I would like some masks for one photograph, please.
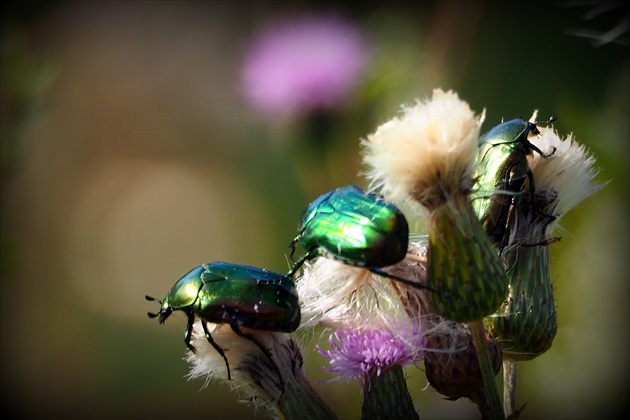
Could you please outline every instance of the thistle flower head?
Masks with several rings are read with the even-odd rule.
[[[208,324],[214,342],[222,348],[230,364],[233,380],[228,382],[231,388],[241,396],[241,401],[254,403],[265,408],[275,417],[282,413],[283,418],[305,418],[334,419],[334,414],[312,388],[304,370],[303,359],[299,346],[286,334],[275,332],[241,328],[241,332],[249,335],[250,339],[238,335],[226,324]],[[188,379],[203,377],[209,379],[226,379],[226,367],[223,359],[206,338],[199,320],[194,326],[192,343],[196,349],[195,353],[189,352],[187,358],[192,367]],[[251,340],[257,341],[265,351]]]
[[[329,336],[330,350],[325,351],[318,347],[319,352],[330,360],[330,366],[324,368],[327,372],[339,375],[332,380],[343,380],[347,382],[359,380],[363,388],[370,385],[370,377],[379,376],[386,370],[396,367],[402,367],[410,364],[422,356],[422,350],[425,346],[425,338],[417,331],[401,329],[397,335],[386,329],[376,329],[356,330],[343,328],[338,330]]]
[[[395,281],[375,274],[364,268],[351,266],[335,260],[321,257],[309,263],[305,263],[302,276],[296,285],[301,302],[301,323],[302,327],[318,325],[325,327],[334,328],[351,325],[355,327],[363,327],[385,317],[395,317],[406,316],[401,307]]]
[[[231,382],[234,388],[251,385],[254,381],[260,385],[264,383],[274,393],[281,390],[281,380],[278,376],[278,372],[258,346],[252,341],[239,336],[226,324],[214,324],[208,323],[208,329],[214,341],[224,352],[230,366],[231,376],[235,380]],[[207,339],[201,325],[201,320],[194,323],[191,343],[195,348],[195,353],[188,352],[187,359],[191,366],[191,370],[188,377],[192,379],[205,376],[208,381],[212,379],[227,380],[227,369],[223,358]],[[289,336],[279,333],[241,329],[250,334],[267,348],[274,348],[279,347],[279,343],[287,341]],[[259,371],[254,379],[246,367],[253,358],[260,363]],[[276,362],[279,368],[282,364],[282,360]]]
[[[549,228],[549,232],[556,226],[559,219],[583,200],[602,188],[606,184],[597,184],[594,180],[599,171],[594,165],[595,159],[584,146],[575,141],[571,134],[564,140],[551,128],[539,127],[541,134],[531,141],[546,154],[552,154],[548,157],[543,157],[538,154],[534,154],[528,158],[528,163],[533,174],[536,190],[546,192],[550,202],[545,211],[557,218]]]
[[[480,127],[483,117],[477,117],[466,102],[460,100],[456,93],[451,91],[445,92],[436,88],[431,99],[417,102],[415,106],[403,107],[403,115],[385,123],[363,141],[364,157],[371,189],[378,189],[387,198],[392,200],[411,199],[431,208],[443,204],[449,194],[460,191],[467,191],[472,185],[472,175]]]
[[[358,83],[362,71],[367,61],[367,46],[358,28],[335,14],[295,16],[290,20],[281,21],[262,30],[253,41],[247,50],[242,71],[243,90],[246,97],[252,106],[271,116],[284,118],[316,109],[336,106]]]

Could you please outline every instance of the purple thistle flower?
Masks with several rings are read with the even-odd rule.
[[[366,381],[369,387],[371,377],[380,375],[386,370],[393,367],[401,367],[411,364],[419,356],[425,340],[416,338],[411,343],[395,336],[391,332],[384,330],[363,330],[339,329],[329,337],[330,350],[326,351],[317,346],[319,353],[330,359],[330,367],[324,367],[325,371],[338,375],[334,380],[344,380],[348,382],[358,379],[364,389]]]
[[[273,116],[285,117],[310,111],[316,109],[335,107],[360,80],[360,75],[366,63],[367,55],[366,45],[358,28],[338,16],[327,14],[302,16],[280,22],[265,28],[253,41],[247,50],[242,71],[243,92],[249,102],[253,107]]]

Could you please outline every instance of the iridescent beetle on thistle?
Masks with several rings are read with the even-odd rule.
[[[386,273],[381,268],[398,263],[404,259],[407,253],[409,230],[406,218],[396,206],[376,194],[363,192],[358,186],[350,185],[324,193],[309,204],[302,214],[298,224],[298,234],[290,244],[292,258],[298,243],[306,250],[306,254],[296,261],[287,275],[293,276],[304,262],[319,256],[329,257],[350,265],[364,267],[377,274],[394,279],[418,288],[427,288],[421,284]]]
[[[546,155],[537,147],[529,141],[529,136],[540,134],[536,124],[549,124],[557,119],[553,115],[547,122],[530,122],[519,118],[504,122],[494,127],[481,137],[477,158],[473,202],[474,208],[484,228],[493,244],[501,251],[506,243],[513,205],[518,201],[525,185],[525,179],[529,180],[529,193],[533,194],[535,190],[534,180],[527,162],[527,156],[535,152],[544,157],[548,157],[554,153]]]
[[[161,305],[158,313],[147,313],[152,318],[158,317],[160,323],[164,323],[173,311],[181,310],[188,316],[188,322],[184,337],[185,344],[194,354],[195,348],[190,342],[195,315],[200,319],[207,340],[223,358],[226,364],[229,379],[231,379],[229,363],[222,348],[213,340],[206,323],[227,323],[236,334],[251,341],[258,346],[275,366],[267,349],[252,335],[241,331],[240,327],[246,327],[258,330],[272,331],[289,333],[297,329],[300,323],[300,309],[297,292],[292,278],[260,268],[217,261],[196,267],[177,281],[162,301],[146,295],[148,301],[158,301]]]

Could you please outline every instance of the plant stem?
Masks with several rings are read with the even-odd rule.
[[[402,367],[399,366],[384,370],[379,377],[375,375],[370,378],[370,382],[365,385],[364,394],[364,399],[362,409],[362,420],[374,420],[386,418],[390,418],[400,420],[418,420],[419,416],[415,410],[411,397],[408,390]]]
[[[516,390],[517,376],[518,362],[510,359],[505,359],[503,363],[504,391],[504,400],[503,405],[506,417],[508,417],[516,412]]]
[[[488,408],[488,412],[483,414],[484,418],[493,419],[505,419],[505,417],[499,396],[498,389],[496,384],[494,372],[492,366],[491,356],[486,341],[486,334],[482,319],[468,323],[470,331],[476,351],[484,386],[483,389]]]
[[[313,389],[308,382],[297,380],[295,381],[289,381],[285,383],[284,390],[278,402],[278,408],[285,420],[335,420],[338,418]]]

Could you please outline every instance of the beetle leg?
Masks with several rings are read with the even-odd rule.
[[[217,352],[221,355],[225,362],[227,368],[228,380],[232,380],[231,376],[230,367],[227,359],[223,350],[212,338],[210,333],[207,328],[207,323],[201,319],[201,323],[207,339]]]
[[[534,207],[534,211],[537,215],[539,217],[548,219],[546,223],[545,222],[545,227],[543,228],[543,232],[546,232],[548,227],[550,223],[554,222],[557,218],[557,216],[553,214],[545,213],[544,211],[540,211],[538,207]]]
[[[528,147],[532,149],[533,151],[537,152],[540,156],[544,158],[548,158],[554,155],[557,149],[555,146],[551,148],[554,149],[548,154],[546,154],[540,149],[536,146],[534,144],[527,142],[529,143]]]
[[[244,332],[239,329],[237,325],[229,324],[234,332],[241,337],[251,341],[264,353],[274,367],[278,375],[280,382],[280,387],[283,392],[284,389],[284,382],[280,371],[277,365],[272,358],[269,350],[264,347],[263,344],[252,335]]]
[[[521,201],[523,192],[519,192],[513,197],[507,213],[504,236],[495,244],[498,251],[499,256],[502,257],[503,255],[503,251],[506,249],[510,242],[511,236],[511,227],[516,223],[517,213],[517,204]]]
[[[440,292],[423,284],[390,274],[381,269],[370,267],[366,267],[369,271],[380,276],[395,280],[408,285],[415,288],[420,289],[424,289],[442,296]]]
[[[308,252],[296,262],[287,274],[286,277],[292,277],[299,269],[304,263],[305,261],[311,257],[310,252]]]
[[[529,189],[530,195],[532,199],[531,201],[533,204],[533,199],[535,191],[535,185],[534,180],[533,173],[530,168],[529,170],[528,168],[527,176],[529,183]]]
[[[289,245],[289,248],[291,248],[291,252],[289,258],[292,260],[290,261],[294,261],[293,257],[297,247],[297,244],[299,236],[294,239],[293,239]]]
[[[561,241],[562,237],[551,237],[547,239],[545,239],[537,243],[531,244],[521,244],[518,246],[526,247],[547,246]]]
[[[191,311],[187,313],[188,319],[187,326],[184,337],[186,345],[193,353],[196,353],[196,350],[194,346],[190,343],[191,341],[191,337],[194,321],[194,315]]]

